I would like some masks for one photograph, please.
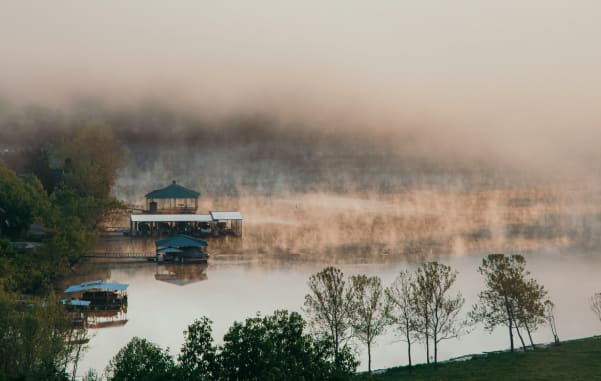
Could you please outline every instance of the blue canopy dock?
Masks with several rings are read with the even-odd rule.
[[[156,249],[156,256],[157,262],[199,263],[205,263],[208,261],[209,255],[205,250],[208,245],[206,241],[184,235],[177,235],[164,239],[155,241]]]

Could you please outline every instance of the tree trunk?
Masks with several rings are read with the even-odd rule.
[[[433,336],[434,354],[434,364],[437,364],[437,346],[438,342],[437,339],[437,335],[435,332]]]
[[[516,325],[515,328],[522,345],[523,350],[526,351],[526,346],[522,336],[520,332],[519,328],[516,323]]]
[[[412,366],[411,349],[411,342],[408,337],[407,345],[408,353],[408,366],[410,367]]]
[[[532,348],[535,349],[535,345],[532,338],[531,333],[531,332],[527,323],[525,323],[525,327],[529,338],[530,342]]]
[[[404,331],[407,343],[408,359],[408,366],[410,367],[412,366],[411,351],[411,332],[409,320],[405,317],[405,324]]]
[[[368,357],[368,372],[371,376],[372,371],[371,368],[371,343],[369,342],[367,343]]]
[[[426,340],[425,342],[426,346],[427,364],[430,364],[430,359],[429,342],[429,337],[426,333]]]
[[[509,332],[510,344],[510,351],[513,352],[514,352],[514,343],[513,330],[513,326],[512,321],[513,320],[509,319],[509,323],[508,328]]]

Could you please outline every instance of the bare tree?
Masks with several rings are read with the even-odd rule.
[[[368,277],[364,275],[351,276],[352,288],[352,317],[351,324],[354,336],[367,346],[368,356],[368,371],[371,375],[371,347],[375,340],[375,338],[383,333],[387,325],[385,298],[384,290],[381,284],[380,278],[376,276]]]
[[[392,324],[396,325],[401,334],[401,339],[407,343],[407,351],[409,368],[412,366],[411,347],[412,342],[417,341],[416,332],[416,310],[413,303],[414,299],[412,293],[412,285],[414,282],[414,276],[409,271],[403,270],[399,274],[390,287],[385,290],[387,301],[387,317]]]
[[[544,303],[545,309],[545,316],[546,320],[549,324],[553,335],[554,341],[555,344],[559,344],[560,342],[558,335],[557,330],[554,312],[554,303],[547,299]]]
[[[311,276],[308,283],[311,293],[305,296],[304,309],[309,316],[309,322],[316,332],[331,341],[335,364],[340,365],[340,355],[342,347],[346,344],[351,337],[352,295],[352,291],[351,287],[347,286],[342,271],[334,267],[326,267],[322,271]]]
[[[591,309],[595,314],[600,321],[601,319],[601,293],[595,293],[590,299],[590,305]]]

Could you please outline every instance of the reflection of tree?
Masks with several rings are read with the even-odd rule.
[[[180,286],[183,286],[205,280],[208,278],[206,272],[208,265],[206,264],[162,264],[157,266],[155,276],[156,280],[162,281]]]

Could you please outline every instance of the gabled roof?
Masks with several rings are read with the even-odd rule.
[[[180,185],[173,181],[173,183],[164,188],[155,190],[145,195],[146,198],[151,199],[184,199],[197,198],[200,196],[200,192],[195,191],[184,187]]]
[[[206,241],[194,238],[184,235],[177,235],[164,239],[155,241],[156,247],[173,247],[177,248],[182,247],[193,247],[208,246],[208,243]]]
[[[82,283],[78,285],[74,285],[67,288],[64,292],[67,293],[79,292],[92,290],[107,291],[122,291],[128,288],[128,284],[111,283],[105,282],[101,280],[96,280]]]

